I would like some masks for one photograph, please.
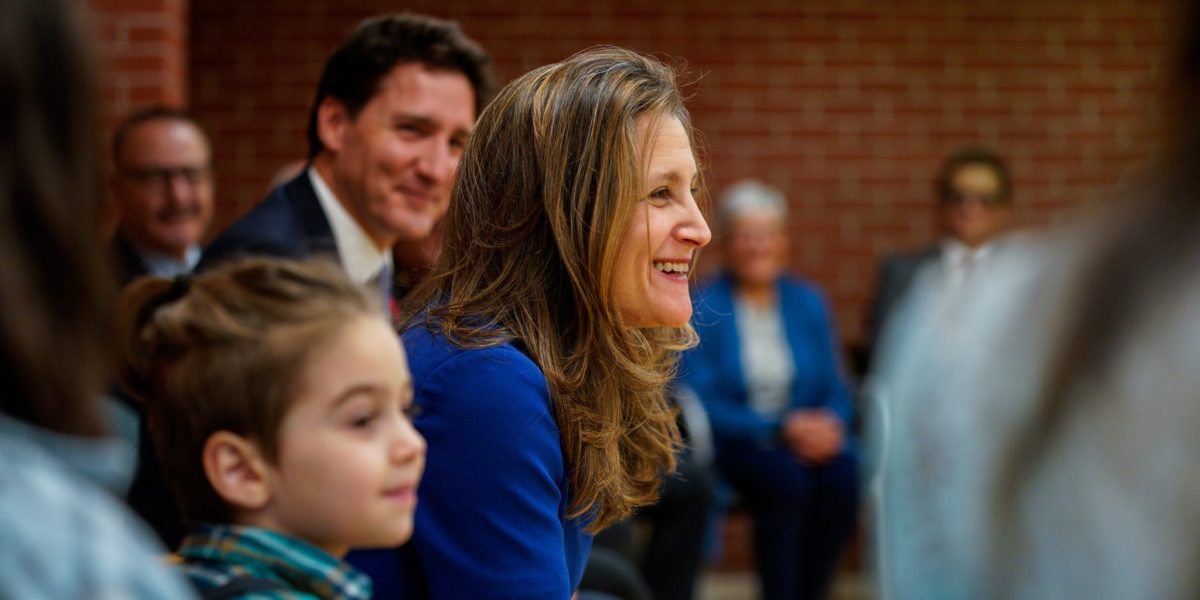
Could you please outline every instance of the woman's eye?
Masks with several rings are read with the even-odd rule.
[[[654,191],[650,194],[650,198],[654,200],[669,200],[671,197],[669,188],[660,188]]]
[[[423,411],[422,407],[414,402],[403,408],[403,413],[405,417],[411,421],[421,415]]]

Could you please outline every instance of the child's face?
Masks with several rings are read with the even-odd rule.
[[[268,466],[267,481],[272,498],[263,511],[270,525],[340,556],[351,547],[397,546],[409,540],[412,532],[417,487],[424,465],[426,444],[405,413],[412,401],[411,380],[400,339],[382,318],[363,318],[351,322],[329,346],[318,351],[306,370],[299,395],[282,422],[276,464]]]

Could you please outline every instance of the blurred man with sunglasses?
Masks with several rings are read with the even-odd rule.
[[[1012,198],[1011,179],[1007,166],[999,156],[985,148],[969,147],[957,151],[946,158],[940,169],[934,186],[937,197],[937,220],[942,236],[938,242],[917,252],[896,254],[885,258],[880,269],[875,300],[871,308],[868,331],[868,354],[873,352],[889,317],[920,271],[931,266],[941,269],[940,285],[944,296],[954,295],[978,268],[994,251],[994,245],[999,235],[1009,229],[1012,219]]]

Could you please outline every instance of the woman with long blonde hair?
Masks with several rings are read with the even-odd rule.
[[[594,533],[655,499],[662,473],[672,470],[680,437],[663,389],[674,373],[677,352],[695,343],[687,278],[698,251],[712,237],[695,199],[700,190],[691,126],[671,69],[650,58],[616,48],[598,48],[532,71],[509,84],[483,113],[460,164],[447,221],[445,249],[431,276],[410,296],[403,336],[410,353],[419,415],[415,421],[430,447],[413,542],[400,550],[351,557],[374,577],[378,596],[569,598],[578,584]]]

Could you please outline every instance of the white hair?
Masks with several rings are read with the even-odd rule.
[[[723,227],[728,227],[729,223],[735,218],[752,214],[769,216],[781,221],[786,217],[787,208],[785,197],[782,192],[775,188],[753,179],[747,179],[738,182],[726,188],[722,195],[720,215],[720,222]]]

